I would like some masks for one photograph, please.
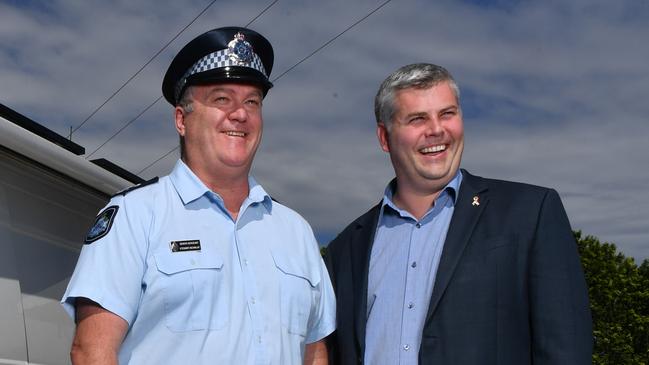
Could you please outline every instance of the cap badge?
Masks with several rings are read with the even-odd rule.
[[[233,40],[228,43],[228,55],[231,61],[235,62],[237,65],[242,66],[249,64],[253,59],[253,50],[251,44],[245,40],[245,36],[242,32],[237,32],[234,37]]]

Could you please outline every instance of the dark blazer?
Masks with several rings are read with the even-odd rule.
[[[419,357],[419,364],[485,365],[492,364],[590,364],[593,344],[592,327],[587,290],[575,242],[567,216],[556,191],[536,186],[476,177],[463,170],[463,179],[445,243],[424,326]],[[379,215],[380,203],[354,221],[329,244],[325,258],[337,297],[337,329],[328,339],[333,364],[362,364],[364,356],[369,258]]]

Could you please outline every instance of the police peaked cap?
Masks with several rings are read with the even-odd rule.
[[[173,59],[164,77],[162,85],[162,92],[166,100],[175,107],[186,87],[192,85],[223,82],[246,83],[252,83],[258,85],[262,88],[264,96],[273,85],[268,78],[272,70],[274,55],[270,42],[260,34],[252,30],[241,27],[224,27],[211,30],[198,36],[183,47]]]

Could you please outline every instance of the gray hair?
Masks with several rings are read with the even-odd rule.
[[[179,100],[177,104],[179,106],[183,109],[185,113],[189,114],[189,113],[193,112],[193,93],[194,87],[192,86],[188,86],[184,91]]]
[[[389,128],[397,111],[395,103],[396,93],[401,90],[412,88],[421,89],[427,89],[436,85],[442,82],[448,82],[456,97],[458,104],[460,99],[460,90],[452,76],[445,68],[433,64],[423,63],[417,63],[404,66],[400,68],[387,77],[382,83],[375,98],[374,110],[377,123],[383,123]]]

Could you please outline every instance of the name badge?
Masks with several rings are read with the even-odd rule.
[[[179,241],[170,241],[170,247],[172,252],[200,251],[201,249],[200,240],[181,240]]]

